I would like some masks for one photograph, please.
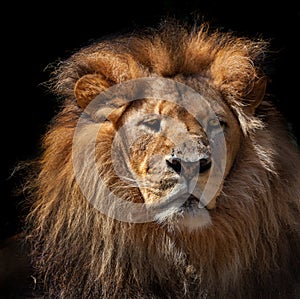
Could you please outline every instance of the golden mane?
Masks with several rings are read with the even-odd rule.
[[[210,32],[206,25],[190,29],[175,23],[165,23],[159,29],[103,40],[80,50],[56,69],[53,90],[64,99],[64,105],[42,140],[44,152],[38,161],[38,171],[34,180],[30,181],[32,196],[32,210],[28,218],[28,235],[33,247],[32,257],[39,285],[45,292],[45,297],[76,298],[296,298],[296,287],[299,282],[300,240],[299,235],[300,187],[300,156],[291,139],[283,119],[270,102],[266,100],[259,106],[254,117],[245,110],[256,82],[264,75],[261,67],[267,46],[264,41],[239,38],[227,33]],[[156,76],[171,78],[178,74],[199,76],[207,79],[210,85],[219,92],[237,116],[244,134],[244,139],[233,167],[224,184],[213,219],[213,225],[205,229],[188,233],[184,231],[170,231],[154,223],[126,223],[112,219],[94,209],[81,193],[74,174],[72,159],[72,146],[74,131],[82,110],[74,99],[74,88],[79,79],[85,75],[99,73],[110,85],[141,77]],[[108,132],[102,138],[98,156],[103,162],[101,172],[108,181],[112,172],[110,152],[113,136]],[[134,190],[128,188],[121,193],[123,197],[132,201],[136,195]],[[101,91],[87,90],[92,95]]]

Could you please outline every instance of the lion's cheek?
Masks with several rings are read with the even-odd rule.
[[[155,204],[161,202],[167,198],[177,184],[177,179],[172,177],[169,173],[165,173],[165,175],[159,174],[149,174],[143,181],[140,185],[139,188],[143,196],[144,200],[145,203],[151,205],[151,204]]]
[[[162,177],[167,170],[167,165],[165,159],[165,157],[171,153],[174,144],[169,141],[166,137],[162,136],[155,138],[153,136],[145,135],[138,138],[133,143],[130,147],[129,152],[129,157],[130,168],[138,177],[145,178],[145,176],[159,174],[159,172]]]
[[[164,195],[164,192],[155,192],[148,190],[150,189],[144,188],[140,188],[140,190],[143,196],[145,204],[150,205],[156,204],[160,202],[162,197],[167,196],[167,192],[166,191]]]
[[[161,155],[153,155],[149,158],[148,155],[141,155],[139,152],[139,155],[132,155],[132,158],[130,162],[130,169],[143,196],[145,204],[152,204],[160,202],[164,198],[166,198],[171,191],[178,182],[177,178],[174,177],[174,173],[169,170],[164,160]]]

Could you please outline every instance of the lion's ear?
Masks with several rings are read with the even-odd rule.
[[[74,89],[74,94],[78,104],[82,109],[85,109],[88,104],[99,94],[103,91],[110,87],[110,85],[108,81],[100,74],[87,74],[80,78],[76,83]]]
[[[254,83],[252,88],[250,92],[246,95],[245,100],[246,104],[246,108],[250,114],[254,114],[256,108],[259,106],[263,99],[265,95],[267,83],[267,78],[265,77],[261,77]]]
[[[87,74],[80,78],[76,83],[74,89],[74,94],[76,99],[79,106],[84,110],[90,102],[94,100],[100,93],[106,90],[113,85],[113,84],[106,79],[103,75],[99,74]],[[109,102],[100,107],[97,107],[97,110],[88,112],[93,119],[98,121],[103,118],[110,120],[112,122],[116,122],[122,114],[127,107],[128,101],[120,98],[112,98]]]

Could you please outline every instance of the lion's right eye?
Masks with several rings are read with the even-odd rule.
[[[150,120],[146,120],[142,122],[143,125],[155,132],[159,132],[161,129],[161,120],[159,119],[152,119]]]

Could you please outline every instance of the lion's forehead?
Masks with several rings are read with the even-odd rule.
[[[148,99],[137,101],[131,105],[129,109],[124,113],[126,113],[125,120],[129,117],[137,117],[144,118],[147,116],[165,116],[165,118],[176,120],[189,125],[194,126],[196,123],[201,124],[206,123],[209,118],[217,112],[225,109],[214,101],[212,103],[208,100],[199,101],[199,105],[196,107],[186,107],[177,103],[166,100]]]

